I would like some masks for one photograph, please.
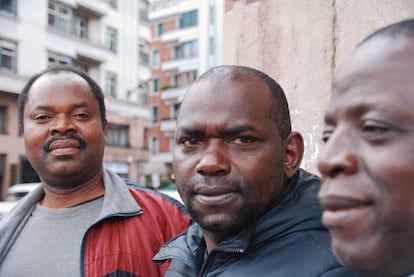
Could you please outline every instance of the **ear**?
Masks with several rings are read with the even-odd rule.
[[[297,132],[292,132],[285,140],[285,150],[284,165],[285,177],[288,179],[292,178],[296,172],[299,168],[301,163],[304,151],[304,147],[303,138],[301,134]]]
[[[102,124],[103,125],[103,129],[106,136],[107,134],[108,122],[106,118],[105,118]]]

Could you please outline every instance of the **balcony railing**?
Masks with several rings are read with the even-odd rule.
[[[161,96],[162,100],[166,101],[167,102],[181,102],[181,101],[188,89],[189,89],[190,85],[185,85],[187,86],[182,86],[173,88],[169,88],[162,91],[162,95]]]
[[[181,43],[194,40],[198,38],[198,34],[199,30],[197,26],[193,27],[187,28],[173,30],[173,31],[166,32],[162,35],[162,39],[164,43],[169,43],[174,42]]]
[[[162,70],[165,71],[169,71],[186,72],[190,71],[197,70],[198,66],[198,57],[190,57],[192,58],[179,59],[175,59],[163,62],[162,65]]]
[[[176,118],[169,118],[171,119],[162,120],[161,123],[160,128],[162,132],[174,132],[176,127]]]

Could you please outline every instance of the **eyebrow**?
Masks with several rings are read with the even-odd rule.
[[[90,106],[85,102],[81,102],[83,103],[79,103],[72,105],[72,109],[76,109]],[[39,105],[34,108],[35,110],[39,109],[44,110],[50,110],[54,109],[50,106],[44,105]]]
[[[346,115],[350,115],[359,117],[363,115],[372,109],[372,105],[368,103],[369,104],[358,104],[354,106],[348,107],[346,108],[345,113]],[[331,125],[335,124],[336,120],[335,119],[335,114],[339,112],[336,110],[331,110],[333,111],[328,111],[324,116],[324,120],[325,124],[330,125]]]
[[[245,132],[250,131],[255,129],[251,126],[246,124],[247,125],[241,125],[227,128],[224,130],[220,130],[218,131],[221,136],[228,137],[236,135]],[[179,130],[178,131],[187,135],[194,136],[199,136],[197,137],[203,136],[205,132],[198,128],[190,127],[181,127],[177,129]]]

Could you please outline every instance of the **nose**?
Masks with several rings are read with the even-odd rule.
[[[323,149],[319,157],[318,164],[318,168],[322,176],[323,177],[334,178],[340,175],[353,174],[357,172],[358,166],[358,149],[356,141],[350,132],[339,132],[339,129],[338,132],[334,132],[330,137]]]
[[[224,145],[221,146],[217,144],[211,145],[204,151],[203,155],[198,162],[196,169],[197,173],[204,176],[222,176],[228,174],[230,171],[230,165],[228,156],[227,152],[224,148]]]
[[[50,129],[50,133],[53,135],[58,134],[65,134],[73,132],[75,132],[76,129],[69,115],[56,115],[53,121],[53,123]]]

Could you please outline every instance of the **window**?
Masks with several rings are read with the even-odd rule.
[[[90,66],[88,64],[77,61],[75,64],[75,66],[81,70],[86,73],[89,73],[89,70]]]
[[[191,11],[183,13],[179,21],[179,26],[180,28],[184,28],[189,27],[196,26],[198,22],[198,14],[197,10],[192,10],[194,11]]]
[[[180,45],[174,47],[174,58],[176,59],[189,58],[196,57],[198,54],[198,42],[197,40],[193,40],[193,41],[186,42]]]
[[[152,123],[154,123],[158,122],[158,108],[157,106],[153,106],[152,109]]]
[[[73,8],[69,6],[53,0],[49,0],[48,7],[48,22],[49,26],[55,29],[69,34],[73,34],[79,37],[84,38],[88,38],[88,19],[87,17],[76,14]]]
[[[150,153],[151,155],[155,155],[159,153],[159,141],[157,137],[153,137],[151,138],[150,147]]]
[[[48,25],[56,29],[67,33],[71,33],[71,27],[72,15],[73,11],[71,7],[55,1],[49,1],[48,6]]]
[[[160,52],[158,50],[154,50],[152,54],[152,67],[159,67],[160,63]]]
[[[190,71],[188,72],[179,73],[174,75],[173,74],[172,82],[172,86],[177,87],[184,86],[188,85],[192,83],[196,80],[197,75],[197,71]]]
[[[172,119],[176,119],[177,117],[180,105],[180,103],[174,103],[171,107],[171,117]]]
[[[0,154],[0,189],[1,189],[4,182],[3,182],[6,170],[6,155],[4,154]]]
[[[159,87],[159,80],[157,79],[153,79],[152,82],[152,92],[155,93],[158,91]]]
[[[106,87],[105,93],[110,96],[116,98],[117,94],[116,89],[117,91],[117,82],[116,75],[111,73],[107,73],[106,76],[106,84],[105,89]]]
[[[120,125],[112,124],[108,124],[107,133],[107,144],[111,146],[122,147],[129,147],[129,126]]]
[[[148,84],[145,82],[139,82],[138,89],[138,103],[143,105],[147,105],[148,103]]]
[[[118,4],[117,0],[109,0],[109,3],[110,7],[114,8],[112,9],[117,9],[117,4]]]
[[[157,27],[158,27],[157,30],[157,35],[160,36],[163,34],[163,23],[159,23]]]
[[[210,55],[214,55],[215,49],[215,39],[212,35],[210,38],[209,36],[209,53]]]
[[[148,16],[149,4],[147,0],[139,0],[138,6],[139,12],[139,20],[142,22],[148,22]]]
[[[76,16],[75,19],[75,34],[79,37],[84,38],[88,38],[88,20],[86,17],[80,16]]]
[[[48,57],[48,64],[49,66],[55,64],[67,64],[71,65],[73,62],[71,57],[52,52],[49,52]]]
[[[147,42],[142,40],[140,40],[139,45],[139,63],[142,64],[148,64],[148,59],[149,47]]]
[[[106,161],[105,161],[104,164],[105,169],[107,169],[115,173],[122,178],[128,178],[129,166],[127,162]]]
[[[0,10],[3,11],[16,15],[17,13],[17,0],[0,0]]]
[[[6,132],[7,113],[7,107],[5,106],[0,106],[0,132],[1,134],[5,134]]]
[[[111,28],[107,28],[106,33],[106,48],[115,53],[117,52],[117,32],[115,29]]]
[[[209,21],[210,25],[214,25],[215,21],[215,7],[212,5],[210,5],[209,8]]]
[[[17,47],[16,43],[0,39],[0,69],[3,70],[12,72],[16,73],[17,72],[17,68],[16,61],[17,60],[16,55],[16,49]]]

